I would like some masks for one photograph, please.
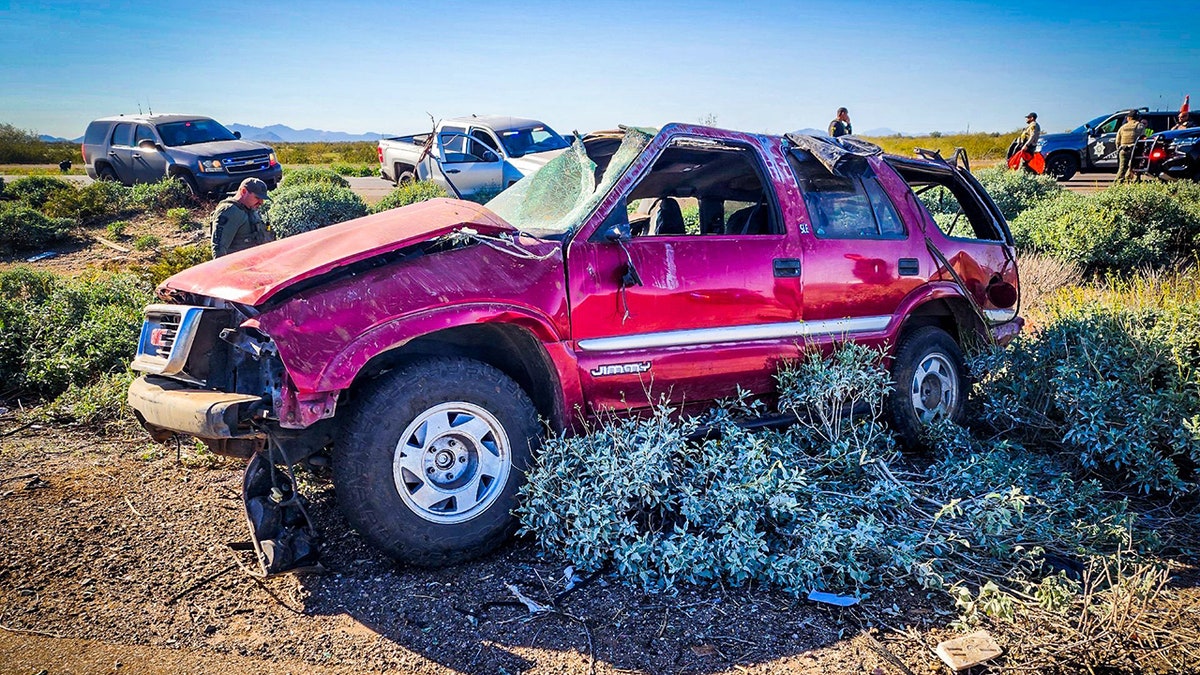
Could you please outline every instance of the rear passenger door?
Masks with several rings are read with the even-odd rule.
[[[892,185],[895,193],[899,180],[883,162],[861,164],[859,170],[834,174],[804,151],[795,151],[792,164],[809,216],[810,237],[806,238],[804,281],[804,323],[830,326],[830,330],[821,332],[834,338],[844,338],[854,334],[883,331],[908,293],[917,288],[931,272],[931,263],[919,232],[909,232],[885,183]]]
[[[131,185],[135,182],[136,174],[133,155],[135,151],[134,147],[135,129],[135,124],[122,122],[116,125],[109,145],[108,158],[120,181],[127,185]]]
[[[140,145],[143,141],[149,141],[158,145],[158,140],[150,126],[145,124],[138,124],[135,128],[133,144],[134,148],[131,153],[133,172],[136,178],[136,182],[145,183],[157,182],[166,176],[166,159],[157,147],[147,148]]]

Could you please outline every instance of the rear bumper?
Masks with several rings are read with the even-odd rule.
[[[251,395],[203,390],[166,378],[150,376],[141,376],[134,380],[128,392],[128,402],[142,424],[153,433],[164,431],[186,434],[208,440],[259,437],[260,433],[240,427],[240,421],[248,418],[252,408],[262,403],[262,398]]]

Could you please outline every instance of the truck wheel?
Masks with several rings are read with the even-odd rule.
[[[97,167],[97,179],[101,181],[119,182],[119,178],[111,166],[105,164]]]
[[[192,196],[198,198],[205,196],[201,193],[195,180],[190,174],[181,171],[171,175],[172,179],[182,182],[187,188]]]
[[[401,165],[397,164],[394,168],[395,184],[398,187],[416,182],[416,176],[413,170],[408,170],[402,169]]]
[[[892,367],[894,389],[888,400],[888,411],[894,429],[904,444],[914,448],[920,445],[922,426],[943,419],[961,422],[967,383],[965,361],[961,349],[945,331],[933,326],[925,326],[906,334],[900,341]]]
[[[1053,176],[1060,181],[1066,181],[1073,177],[1078,171],[1080,167],[1079,159],[1067,153],[1058,153],[1051,156],[1046,162],[1045,172]]]
[[[505,540],[517,525],[511,513],[540,433],[534,404],[516,382],[492,366],[467,358],[438,357],[412,363],[380,378],[365,391],[335,447],[333,462],[335,487],[341,508],[350,522],[370,543],[397,561],[427,567],[454,564],[487,553]]]

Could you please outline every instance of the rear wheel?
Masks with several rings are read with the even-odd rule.
[[[920,444],[923,426],[944,419],[961,422],[966,392],[966,366],[962,351],[949,334],[937,327],[925,326],[909,332],[900,341],[892,367],[894,389],[888,400],[889,415],[894,429],[906,445],[914,447]]]
[[[413,170],[404,168],[404,165],[396,164],[394,168],[395,184],[398,187],[416,182],[416,176]]]
[[[1053,176],[1060,181],[1065,181],[1070,179],[1079,171],[1080,165],[1079,159],[1070,154],[1063,152],[1051,155],[1046,161],[1045,172]]]
[[[98,167],[97,170],[97,177],[99,181],[119,182],[119,179],[116,173],[111,166],[106,164]]]
[[[398,561],[421,566],[439,566],[464,561],[492,550],[509,536],[517,524],[511,512],[517,504],[517,495],[540,434],[535,409],[527,395],[510,377],[489,365],[466,358],[430,358],[390,372],[367,389],[334,450],[334,479],[340,505],[348,520],[372,544]]]

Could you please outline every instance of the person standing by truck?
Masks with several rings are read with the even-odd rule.
[[[1013,149],[1010,158],[1017,153],[1022,155],[1019,165],[1012,167],[1029,170],[1029,161],[1037,153],[1037,145],[1041,135],[1041,128],[1037,121],[1037,112],[1030,112],[1026,117],[1027,126],[1023,130],[1013,145]]]
[[[256,178],[247,178],[240,185],[234,197],[226,198],[219,203],[212,216],[211,240],[213,257],[216,258],[268,242],[274,238],[259,214],[259,209],[267,198],[268,189],[264,181]]]
[[[829,125],[828,132],[831,137],[835,138],[853,134],[852,127],[847,108],[841,106],[837,111],[835,118]]]
[[[1145,125],[1140,119],[1140,115],[1135,111],[1131,111],[1126,116],[1126,121],[1117,131],[1116,140],[1118,156],[1118,169],[1115,181],[1117,183],[1127,182],[1133,177],[1130,170],[1132,156],[1137,140],[1141,138],[1145,129]]]

